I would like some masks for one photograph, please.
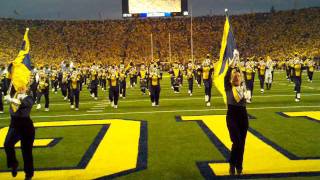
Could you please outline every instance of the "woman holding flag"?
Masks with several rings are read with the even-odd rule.
[[[22,48],[17,58],[13,62],[10,69],[11,81],[8,94],[5,98],[10,104],[10,110],[11,120],[8,132],[5,141],[4,146],[7,158],[7,164],[8,168],[11,168],[11,173],[13,177],[17,176],[18,162],[16,156],[14,146],[20,139],[24,165],[25,179],[31,179],[34,174],[33,157],[32,152],[33,144],[35,137],[35,129],[32,121],[30,117],[30,113],[35,100],[28,92],[30,92],[27,87],[29,87],[31,78],[31,65],[29,53],[30,46],[28,38],[28,33],[29,29],[27,28],[24,36],[24,40]],[[14,96],[12,98],[10,94]]]
[[[248,92],[247,94],[245,84],[242,80],[240,70],[235,68],[239,62],[239,53],[236,49],[236,45],[228,15],[227,14],[226,21],[224,27],[224,31],[222,40],[220,53],[220,57],[219,61],[215,64],[214,81],[215,85],[218,90],[223,96],[224,101],[227,106],[227,111],[226,120],[229,133],[232,144],[229,160],[229,171],[230,175],[235,175],[237,170],[237,175],[241,175],[243,167],[243,159],[245,144],[246,136],[248,128],[248,116],[246,108],[246,99],[248,96]]]

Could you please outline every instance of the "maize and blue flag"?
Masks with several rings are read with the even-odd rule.
[[[229,19],[228,15],[226,15],[226,20],[225,22],[223,35],[221,45],[219,60],[215,65],[214,78],[214,83],[219,92],[222,94],[225,105],[227,102],[226,95],[225,91],[224,80],[229,67],[229,61],[233,59],[233,53],[236,48],[236,45],[231,25]]]
[[[30,81],[31,73],[31,61],[29,52],[30,50],[30,43],[28,38],[28,34],[29,30],[28,27],[25,32],[23,41],[22,46],[17,57],[16,58],[12,63],[11,70],[11,81],[13,86],[15,90],[18,90],[22,88],[27,88],[28,85]]]

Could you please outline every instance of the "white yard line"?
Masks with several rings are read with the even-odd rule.
[[[85,114],[67,115],[63,114],[59,115],[45,116],[32,116],[32,118],[49,118],[68,117],[75,117],[94,116],[113,115],[121,115],[140,114],[145,114],[164,113],[170,113],[181,112],[179,113],[186,112],[196,112],[215,111],[226,111],[227,109],[223,108],[225,109],[205,109],[185,110],[172,110],[152,111],[129,112],[111,113],[98,113],[94,114],[94,112],[101,112],[103,111],[86,111],[89,112],[93,112],[92,114]],[[307,108],[316,108],[320,107],[320,106],[282,106],[274,107],[276,106],[272,106],[268,107],[253,107],[251,108],[249,107],[246,109],[251,110],[255,110],[274,109],[288,109]],[[7,119],[10,117],[2,117],[4,118],[0,118],[1,119]]]
[[[99,112],[103,112],[103,110],[89,110],[85,112],[94,113]]]
[[[167,98],[161,99],[160,97],[160,101],[189,101],[203,99],[204,101],[204,97],[194,97],[184,96],[180,98]],[[255,98],[261,98],[278,97],[294,97],[295,95],[295,93],[293,93],[289,95],[288,94],[278,95],[264,95],[252,96]],[[121,103],[125,103],[140,102],[148,102],[150,101],[149,97],[148,99],[134,100],[120,100]],[[85,103],[80,103],[80,105],[86,104],[95,104],[94,106],[92,107],[99,107],[104,106],[100,104],[101,102],[87,102]],[[59,103],[55,104],[50,104],[50,106],[64,106],[68,104],[66,103]],[[302,92],[302,96],[319,96],[320,94],[303,94]],[[213,96],[212,99],[220,99],[223,97],[219,96]],[[98,104],[96,104],[94,103],[100,103]],[[258,91],[257,93],[259,93]]]

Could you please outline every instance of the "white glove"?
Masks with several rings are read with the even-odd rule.
[[[11,102],[11,99],[10,95],[6,95],[4,98],[5,101],[10,102]]]
[[[20,105],[21,103],[21,101],[20,100],[15,98],[11,98],[11,103],[12,103],[16,105]]]
[[[239,51],[236,49],[234,49],[233,56],[235,57],[239,57]]]
[[[250,92],[249,91],[245,91],[244,95],[245,99],[250,99]]]
[[[25,94],[18,94],[17,99],[21,101],[26,97],[28,96]]]

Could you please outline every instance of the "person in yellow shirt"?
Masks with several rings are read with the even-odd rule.
[[[158,107],[159,106],[160,90],[161,92],[160,83],[161,76],[159,71],[155,65],[151,65],[150,70],[149,81],[150,81],[149,85],[151,104],[152,102],[152,106],[154,106]]]

